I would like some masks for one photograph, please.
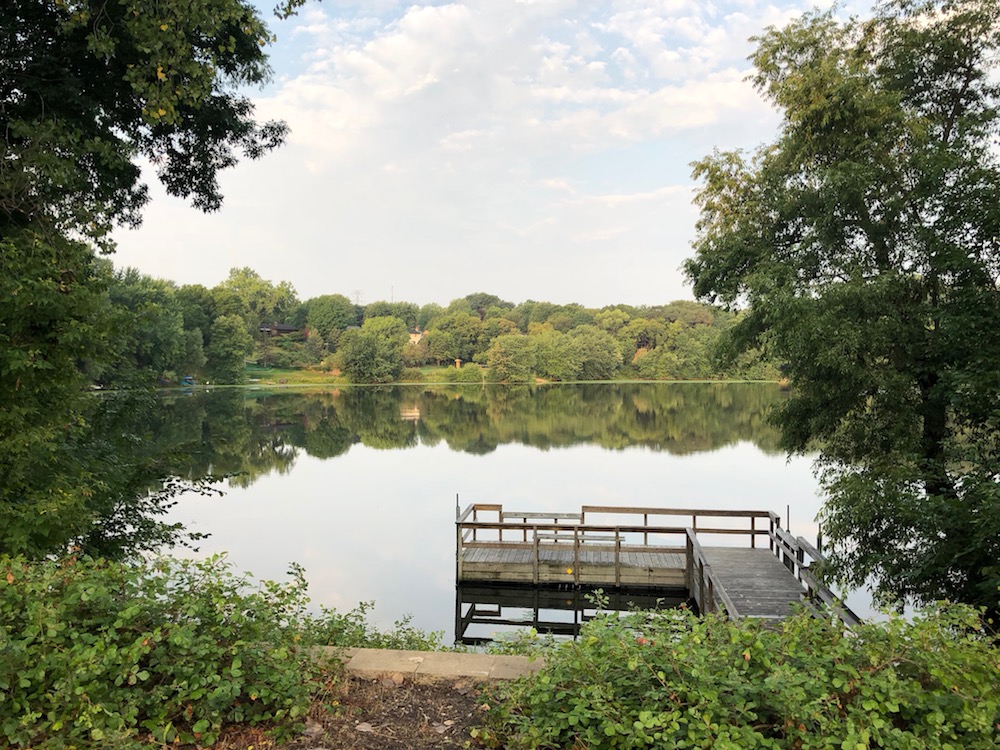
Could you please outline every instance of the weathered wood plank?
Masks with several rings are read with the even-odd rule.
[[[736,605],[742,617],[778,618],[788,616],[792,611],[793,604],[801,601],[805,589],[785,566],[768,549],[756,549],[713,547],[704,547],[704,552],[718,579]]]

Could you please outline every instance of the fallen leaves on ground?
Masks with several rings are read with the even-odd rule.
[[[478,689],[472,681],[461,679],[442,680],[428,683],[415,683],[398,673],[375,679],[347,676],[311,709],[302,736],[292,742],[279,745],[263,741],[258,733],[229,736],[218,746],[224,750],[323,750],[427,750],[442,748],[465,748],[470,738],[470,729],[480,725],[481,711],[477,704]]]

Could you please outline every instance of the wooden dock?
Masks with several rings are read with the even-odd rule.
[[[612,591],[631,590],[662,591],[674,596],[681,590],[703,613],[723,609],[731,619],[745,617],[780,620],[801,604],[855,625],[861,620],[810,572],[810,566],[823,560],[817,548],[781,529],[779,516],[768,511],[744,511],[601,506],[583,506],[579,513],[507,512],[498,504],[473,504],[456,514],[456,579],[458,583],[545,587],[602,587]]]

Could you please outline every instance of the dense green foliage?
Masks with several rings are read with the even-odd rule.
[[[251,4],[236,0],[164,1],[154,10],[140,2],[103,3],[92,0],[9,0],[0,21],[0,113],[4,168],[0,173],[0,237],[19,227],[45,227],[57,233],[76,232],[101,243],[113,225],[136,223],[147,196],[136,161],[142,156],[158,166],[158,175],[170,193],[191,198],[195,206],[211,210],[221,205],[216,174],[235,163],[234,148],[254,158],[279,144],[286,130],[281,123],[256,124],[249,99],[234,92],[242,85],[263,83],[269,74],[265,49],[272,37]]]
[[[207,360],[207,373],[214,382],[229,383],[238,383],[243,381],[245,360],[252,350],[253,340],[251,336],[246,330],[244,319],[236,315],[221,315],[213,321],[209,334],[210,340],[205,352]]]
[[[236,162],[237,152],[254,159],[279,144],[286,130],[281,123],[258,124],[242,87],[263,82],[269,74],[265,51],[272,38],[251,4],[237,0],[162,0],[156,3],[85,0],[8,0],[0,14],[0,413],[0,549],[44,555],[92,532],[91,525],[117,507],[134,520],[133,510],[150,500],[145,490],[162,475],[138,473],[128,437],[97,432],[95,412],[101,408],[85,390],[94,381],[128,385],[152,383],[168,369],[201,365],[204,343],[184,325],[182,307],[173,303],[171,285],[126,272],[116,276],[94,253],[110,249],[109,232],[116,226],[137,224],[148,193],[140,178],[139,160],[151,161],[169,193],[189,198],[201,210],[219,207],[218,173]]]
[[[36,534],[59,539],[60,533],[53,523],[81,502],[80,489],[91,485],[93,465],[81,465],[68,447],[85,439],[84,409],[89,401],[83,393],[89,379],[85,368],[108,348],[107,333],[99,323],[104,304],[96,261],[85,245],[57,238],[49,240],[29,232],[0,237],[0,406],[0,528],[6,536]]]
[[[493,379],[506,382],[522,382],[531,380],[537,371],[537,337],[528,337],[521,334],[505,334],[495,338],[486,353],[486,365]]]
[[[295,627],[302,615],[304,583],[298,571],[289,585],[266,583],[250,589],[217,559],[195,564],[164,559],[151,564],[123,565],[83,559],[29,564],[19,558],[0,558],[0,737],[14,747],[127,746],[145,736],[165,744],[175,741],[211,744],[228,724],[237,723],[285,725],[304,715],[310,699],[314,667],[297,643]]]
[[[539,674],[492,690],[485,729],[473,730],[482,745],[515,748],[677,748],[835,750],[881,747],[890,750],[984,750],[995,747],[1000,717],[1000,649],[985,635],[974,611],[957,607],[919,615],[910,622],[896,616],[887,622],[867,624],[846,632],[834,622],[802,615],[784,621],[779,628],[766,628],[759,620],[728,621],[717,616],[698,617],[686,611],[637,612],[620,619],[617,613],[604,613],[585,625],[579,639],[544,650],[545,666]]]
[[[315,645],[366,646],[425,649],[439,645],[439,636],[414,630],[405,619],[387,634],[371,627],[365,617],[369,604],[342,615],[326,609],[320,616],[307,613],[306,584],[300,569],[293,566],[286,584],[237,575],[221,557],[195,562],[163,558],[147,563],[114,563],[86,558],[39,562],[0,556],[0,744],[24,748],[105,747],[126,748],[178,742],[211,746],[230,725],[261,725],[287,737],[303,719],[315,694],[322,689],[320,663],[310,648]]]
[[[388,383],[397,379],[403,368],[403,351],[408,339],[406,327],[402,320],[391,316],[367,317],[360,329],[353,329],[345,333],[341,338],[340,360],[344,371],[353,382],[366,383]]]
[[[984,605],[1000,616],[1000,444],[997,440],[1000,391],[997,362],[1000,357],[1000,176],[997,56],[1000,46],[1000,4],[994,0],[900,0],[879,5],[872,19],[838,22],[832,13],[815,13],[761,36],[753,58],[757,89],[785,115],[777,140],[748,158],[738,153],[716,153],[696,165],[695,175],[703,179],[697,255],[686,267],[699,297],[750,306],[733,331],[736,348],[759,346],[786,365],[796,391],[779,416],[788,449],[799,452],[820,446],[819,468],[828,497],[822,519],[839,575],[852,586],[874,580],[884,601],[952,599]]]
[[[334,348],[341,333],[351,327],[359,325],[359,314],[355,305],[343,295],[334,294],[318,296],[303,302],[294,318],[294,322],[301,326],[307,326],[313,330]]]
[[[153,435],[161,404],[150,391],[133,391],[106,397],[90,396],[79,414],[80,423],[58,440],[58,449],[33,455],[36,462],[28,461],[28,454],[7,460],[9,485],[0,485],[0,552],[38,557],[63,554],[70,545],[86,550],[89,554],[118,557],[160,549],[162,545],[184,543],[199,537],[188,533],[179,525],[162,520],[178,495],[186,491],[211,492],[214,479],[209,469],[190,479],[185,469],[200,450],[200,436],[189,436],[185,439],[156,440]],[[20,470],[26,473],[19,483],[14,481]]]
[[[164,373],[199,368],[203,363],[203,347],[191,352],[185,334],[183,313],[176,303],[173,287],[170,283],[139,274],[134,268],[115,274],[108,286],[109,301],[114,312],[112,345],[114,349],[113,361],[104,367],[100,379],[104,385],[122,388],[153,382]],[[203,345],[199,335],[198,346]]]
[[[765,380],[778,378],[777,368],[753,352],[724,367],[715,353],[722,333],[738,318],[711,306],[679,301],[666,306],[637,308],[622,305],[596,310],[531,302],[516,305],[503,301],[473,310],[469,300],[496,299],[493,295],[474,294],[454,301],[446,308],[431,304],[420,309],[410,302],[375,302],[358,307],[341,295],[324,295],[300,302],[289,283],[267,281],[248,268],[238,268],[214,288],[183,286],[143,276],[131,269],[115,273],[107,280],[111,308],[117,320],[114,357],[94,375],[107,387],[139,383],[176,383],[187,374],[219,384],[242,381],[241,363],[248,358],[262,367],[339,370],[352,382],[381,383],[399,379],[402,368],[479,363],[487,370],[476,375],[449,373],[438,376],[457,381],[531,382],[536,378],[563,382],[617,378],[668,380],[733,378]],[[422,321],[426,328],[415,328],[415,321]]]

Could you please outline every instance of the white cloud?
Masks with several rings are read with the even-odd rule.
[[[480,289],[517,301],[528,297],[597,305],[615,302],[658,302],[689,295],[677,270],[687,253],[695,219],[687,163],[718,147],[751,146],[773,135],[776,119],[746,81],[747,36],[798,14],[809,6],[796,2],[649,0],[512,2],[500,0],[416,4],[324,1],[287,26],[282,41],[302,64],[301,70],[283,73],[258,104],[261,116],[285,118],[292,130],[288,145],[259,164],[242,165],[223,179],[228,202],[221,213],[204,218],[172,201],[157,198],[141,232],[121,235],[121,259],[158,275],[214,285],[232,265],[251,265],[269,279],[289,279],[304,297],[363,288],[369,300],[387,296],[391,285],[397,299],[443,302]]]

